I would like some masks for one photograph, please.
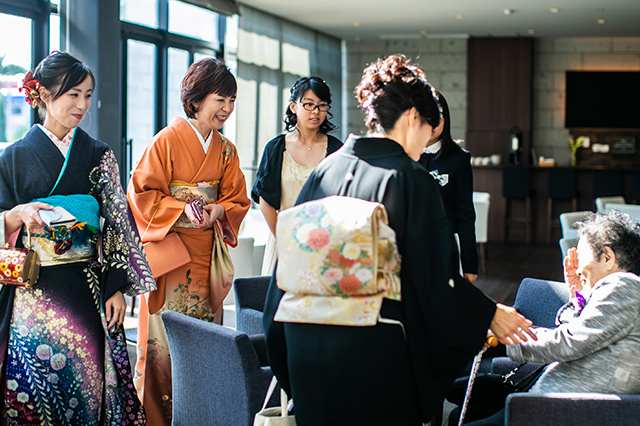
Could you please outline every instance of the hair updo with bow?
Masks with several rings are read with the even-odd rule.
[[[442,111],[437,99],[437,94],[435,90],[427,81],[425,72],[418,66],[410,64],[409,60],[403,55],[391,55],[384,59],[379,59],[364,69],[361,81],[356,87],[355,91],[360,107],[365,111],[365,122],[369,131],[386,133],[392,129],[401,115],[410,108],[415,107],[423,121],[435,128],[439,123],[442,116]]]

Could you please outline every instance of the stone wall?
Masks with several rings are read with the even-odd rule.
[[[532,145],[538,155],[555,158],[558,164],[567,164],[570,158],[567,143],[570,134],[564,127],[564,82],[565,70],[640,70],[640,38],[552,38],[535,40],[534,49]],[[363,118],[352,93],[359,80],[365,66],[380,57],[395,53],[402,53],[411,58],[426,71],[429,81],[445,95],[451,108],[452,132],[454,138],[464,139],[466,131],[466,93],[467,41],[463,39],[426,39],[422,40],[386,40],[346,43],[347,72],[346,87],[347,95],[347,115],[346,125],[349,132],[358,133],[364,131]]]

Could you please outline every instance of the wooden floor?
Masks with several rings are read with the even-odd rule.
[[[523,243],[508,243],[504,244],[489,242],[487,248],[487,273],[480,272],[476,285],[497,302],[512,306],[515,299],[515,294],[522,279],[527,277],[563,281],[562,255],[558,244],[546,245],[548,244],[527,245]]]

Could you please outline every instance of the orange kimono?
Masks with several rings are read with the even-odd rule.
[[[226,217],[219,221],[223,239],[228,245],[235,247],[239,227],[250,206],[244,175],[239,168],[239,160],[235,146],[215,130],[207,154],[190,123],[177,117],[171,124],[156,135],[147,147],[130,180],[128,188],[128,199],[143,242],[160,241],[170,232],[175,231],[184,243],[191,258],[191,262],[157,279],[157,290],[146,295],[140,303],[138,322],[137,360],[134,380],[139,396],[147,413],[148,425],[170,425],[172,412],[171,371],[167,339],[160,315],[164,310],[174,310],[203,320],[220,322],[222,311],[222,301],[230,288],[211,290],[211,286],[222,285],[221,283],[210,283],[209,275],[214,235],[213,228],[203,229],[190,227],[183,211],[188,200],[181,200],[180,191],[174,191],[177,185],[182,188],[217,185],[217,200],[206,200],[223,205]]]

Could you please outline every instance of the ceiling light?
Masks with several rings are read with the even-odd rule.
[[[425,30],[421,30],[419,33],[424,36],[428,35],[427,34],[427,31]]]
[[[603,19],[598,19],[597,22],[599,24],[604,24],[607,22]]]
[[[532,29],[528,29],[527,32],[529,34],[534,34],[535,31]]]
[[[515,11],[516,10],[510,9],[504,9],[503,13],[507,16],[512,15]]]
[[[455,18],[458,19],[462,19],[464,18],[463,15],[456,15]]]
[[[557,8],[551,8],[548,10],[552,13],[559,13],[559,9]]]
[[[354,22],[351,24],[355,27],[361,26],[360,25],[360,23],[358,22]]]

